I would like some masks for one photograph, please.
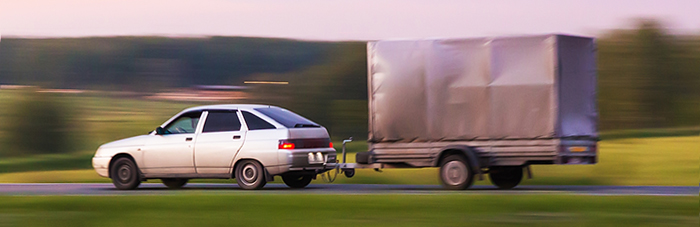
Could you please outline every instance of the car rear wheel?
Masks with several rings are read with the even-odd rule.
[[[253,190],[262,188],[266,184],[266,180],[264,176],[264,171],[262,165],[256,161],[252,160],[244,160],[236,166],[235,176],[237,183],[242,189]]]
[[[474,174],[469,164],[464,156],[460,155],[453,154],[448,156],[441,161],[439,174],[441,181],[444,188],[452,190],[461,190],[465,189],[469,187],[473,184],[473,180]]]
[[[122,190],[131,190],[137,188],[141,182],[139,178],[138,169],[135,163],[129,158],[125,157],[122,157],[115,160],[110,170],[111,174],[112,181],[116,188]]]
[[[497,166],[489,168],[489,177],[492,183],[500,189],[511,189],[517,186],[521,181],[523,177],[523,168],[520,166]]]
[[[189,179],[179,178],[164,178],[160,180],[164,183],[162,184],[166,185],[168,188],[173,189],[177,189],[181,188],[185,185],[186,185]]]
[[[303,188],[309,185],[312,180],[313,180],[313,176],[311,175],[290,174],[286,175],[283,175],[282,178],[284,183],[291,188]]]

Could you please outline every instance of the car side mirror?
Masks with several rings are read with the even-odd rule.
[[[156,135],[162,135],[166,134],[166,130],[165,129],[161,127],[157,127],[155,131],[156,131]]]

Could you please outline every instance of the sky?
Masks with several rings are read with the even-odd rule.
[[[358,40],[471,37],[557,33],[592,36],[598,36],[611,29],[625,29],[634,27],[637,18],[651,18],[659,20],[673,33],[688,34],[700,34],[700,0],[484,0],[480,1],[464,0],[0,0],[0,36],[31,37],[129,36],[157,35],[162,36],[240,36],[273,37],[318,40]]]

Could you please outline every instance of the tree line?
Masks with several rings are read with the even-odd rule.
[[[36,85],[52,88],[74,88],[152,92],[164,89],[200,85],[243,85],[244,80],[281,80],[291,82],[287,87],[260,85],[251,90],[259,102],[288,107],[325,125],[336,128],[343,135],[367,135],[367,82],[366,47],[364,42],[328,42],[259,38],[227,37],[184,38],[148,37],[94,37],[88,38],[28,39],[20,38],[4,38],[0,43],[0,84]],[[653,21],[643,20],[636,29],[610,31],[597,38],[598,58],[598,100],[600,115],[600,129],[606,130],[693,126],[700,126],[700,35],[673,35],[664,30],[663,26]]]

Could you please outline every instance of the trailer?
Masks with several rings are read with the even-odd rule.
[[[494,185],[503,189],[513,188],[522,181],[524,173],[531,177],[530,165],[597,164],[597,128],[595,43],[593,38],[555,34],[547,35],[486,38],[372,41],[367,44],[369,108],[369,151],[356,153],[356,163],[346,163],[344,145],[341,163],[337,165],[338,170],[351,178],[357,168],[413,168],[440,167],[439,176],[443,186],[448,189],[465,189],[471,186],[475,178],[483,180],[486,173]]]

